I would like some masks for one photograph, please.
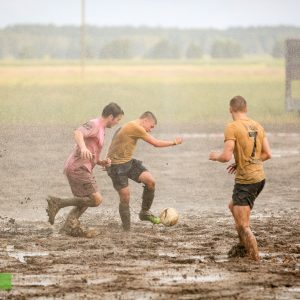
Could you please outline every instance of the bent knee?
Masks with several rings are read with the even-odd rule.
[[[147,189],[151,190],[155,190],[155,184],[156,184],[154,180],[152,180],[146,183],[146,185]]]
[[[98,193],[96,193],[91,196],[93,197],[91,197],[94,202],[94,206],[98,206],[102,203],[103,199],[101,195]]]
[[[99,206],[102,202],[102,198],[101,197],[96,199],[95,200],[95,206]]]

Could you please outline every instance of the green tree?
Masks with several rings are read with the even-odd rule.
[[[159,59],[175,59],[180,57],[179,48],[177,45],[173,44],[171,44],[168,40],[164,39],[163,39],[156,43],[150,50],[146,56],[146,57],[150,58]]]
[[[23,59],[29,59],[36,58],[36,56],[35,49],[31,46],[23,46],[19,52],[18,54],[18,58]]]
[[[181,56],[192,57],[197,56],[193,44],[201,47],[204,55],[210,54],[214,57],[236,57],[241,56],[242,52],[249,55],[263,55],[267,54],[277,56],[283,54],[279,41],[283,41],[288,38],[300,38],[300,27],[286,26],[278,26],[270,27],[264,26],[243,28],[237,27],[224,30],[212,29],[192,29],[152,28],[143,26],[139,27],[124,26],[120,27],[108,27],[86,26],[86,58],[93,58],[99,57],[114,58],[149,57],[166,59],[170,58],[175,59]],[[80,59],[80,26],[28,25],[15,25],[0,28],[0,58],[38,58],[49,57],[57,59]]]
[[[202,57],[203,53],[202,48],[199,46],[193,43],[191,43],[187,48],[185,56],[187,57],[185,58],[192,59],[198,59]]]
[[[109,59],[125,59],[132,58],[131,46],[131,42],[127,39],[118,39],[112,41],[105,45],[104,45],[100,51],[99,56],[100,58]]]
[[[285,48],[284,41],[280,40],[278,40],[274,43],[272,51],[272,56],[275,58],[280,58],[284,56],[284,52]]]
[[[242,50],[240,44],[234,41],[230,40],[217,40],[212,44],[211,51],[211,56],[214,58],[237,58],[242,56]]]

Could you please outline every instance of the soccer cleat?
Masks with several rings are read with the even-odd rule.
[[[48,213],[49,220],[48,220],[51,225],[55,224],[54,223],[55,217],[57,213],[60,210],[59,201],[61,199],[49,196],[48,197],[47,199],[46,199],[48,203],[48,208],[46,209],[47,215]]]
[[[139,213],[139,217],[141,221],[149,221],[153,224],[160,224],[161,222],[160,218],[154,215],[149,211],[143,211],[143,210]]]

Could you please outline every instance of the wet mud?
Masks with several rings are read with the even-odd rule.
[[[164,207],[175,207],[180,215],[179,223],[171,228],[139,221],[138,217],[141,201],[142,186],[131,182],[132,197],[131,204],[132,230],[128,233],[122,231],[118,214],[118,198],[106,173],[99,169],[95,169],[95,176],[105,201],[98,208],[89,208],[81,219],[81,223],[94,229],[97,234],[94,238],[77,238],[58,234],[70,208],[64,208],[58,214],[53,227],[47,221],[45,197],[49,194],[66,197],[72,195],[62,172],[62,165],[73,145],[70,128],[58,128],[54,126],[46,129],[43,135],[35,128],[2,128],[0,161],[2,166],[0,205],[0,273],[13,273],[12,290],[0,290],[0,299],[300,299],[300,183],[300,136],[298,128],[289,132],[271,131],[269,137],[274,154],[273,159],[265,164],[267,183],[264,190],[255,202],[251,218],[251,227],[257,239],[261,258],[260,262],[253,262],[246,257],[227,254],[239,241],[227,206],[233,187],[233,176],[226,173],[226,166],[208,161],[208,151],[222,149],[222,132],[206,132],[198,127],[154,132],[157,137],[166,138],[179,134],[183,136],[185,141],[183,145],[166,149],[153,148],[140,142],[136,157],[142,160],[156,179],[156,195],[152,211],[158,214]],[[109,141],[112,131],[106,137]]]

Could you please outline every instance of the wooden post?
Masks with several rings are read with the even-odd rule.
[[[298,110],[300,113],[300,99],[293,98],[292,87],[292,80],[300,80],[300,39],[287,39],[286,42],[286,49],[285,53],[286,65],[286,78],[285,85],[286,83],[285,94],[285,107],[286,111]]]

